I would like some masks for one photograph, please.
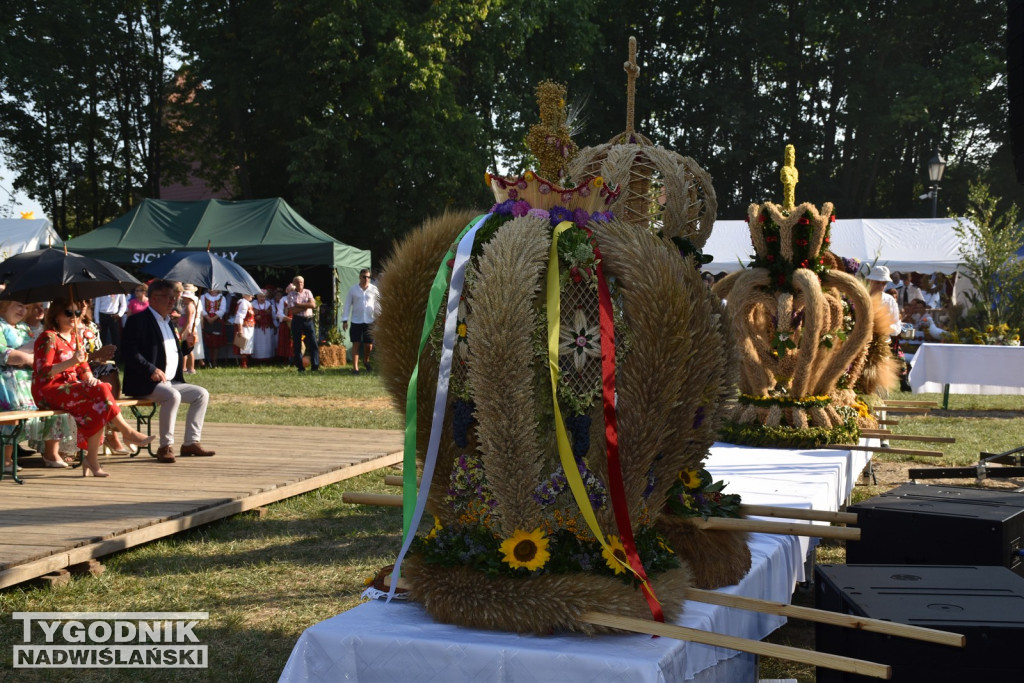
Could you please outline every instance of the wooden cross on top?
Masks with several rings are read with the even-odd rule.
[[[631,36],[629,39],[629,59],[624,64],[624,69],[627,74],[627,111],[626,134],[627,141],[634,134],[634,119],[636,79],[640,71],[637,61],[637,42],[635,37]]]

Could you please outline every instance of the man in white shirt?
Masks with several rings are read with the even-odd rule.
[[[351,320],[351,332],[350,336],[353,346],[353,374],[359,374],[361,349],[364,353],[366,371],[372,371],[370,360],[373,344],[370,327],[379,311],[379,290],[371,282],[370,269],[362,269],[360,273],[359,283],[350,288],[345,299],[343,311],[343,329],[348,331]]]
[[[102,345],[111,345],[120,346],[121,342],[122,320],[127,310],[127,298],[124,293],[120,293],[95,298],[95,309],[98,316],[96,322],[99,328]]]
[[[149,308],[127,319],[122,339],[125,368],[122,388],[126,395],[151,400],[159,406],[159,432],[160,446],[155,456],[160,462],[175,463],[174,433],[177,411],[182,402],[189,404],[184,441],[180,451],[181,456],[213,456],[216,452],[204,448],[200,442],[201,434],[210,395],[206,389],[183,381],[183,359],[195,343],[194,336],[190,331],[179,341],[177,326],[171,322],[170,317],[182,289],[181,283],[157,279],[149,285]]]

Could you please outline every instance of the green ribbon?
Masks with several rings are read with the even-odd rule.
[[[424,315],[424,323],[415,364],[409,380],[406,399],[406,416],[403,463],[403,540],[412,532],[410,528],[414,514],[418,489],[417,482],[416,449],[417,439],[417,394],[419,362],[445,296],[451,269],[448,264],[455,256],[455,246],[452,246],[442,259],[430,290]],[[461,230],[453,244],[456,245],[469,230],[487,214],[476,217]]]

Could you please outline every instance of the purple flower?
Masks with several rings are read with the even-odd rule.
[[[550,193],[551,191],[550,187],[544,183],[540,183],[538,189],[541,194],[545,195]]]
[[[512,215],[516,217],[521,217],[527,215],[531,208],[529,203],[523,199],[514,203],[511,209]]]
[[[586,210],[581,208],[577,208],[573,214],[573,220],[577,226],[581,227],[581,228],[586,226],[590,219],[590,214]]]
[[[601,223],[610,221],[614,216],[611,212],[595,212],[590,215],[590,220],[592,221]]]
[[[562,206],[555,206],[549,210],[549,216],[551,224],[553,227],[564,221],[573,221],[573,214],[566,208]]]
[[[527,215],[547,220],[549,217],[549,212],[546,210],[537,208],[533,208],[528,211]]]
[[[491,213],[502,215],[508,215],[512,213],[512,208],[515,202],[512,200],[506,200],[491,207]]]

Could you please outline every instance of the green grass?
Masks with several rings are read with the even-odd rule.
[[[209,648],[210,668],[181,674],[171,670],[82,670],[74,672],[75,681],[276,681],[302,630],[358,604],[364,579],[394,559],[399,546],[400,513],[399,509],[354,507],[340,502],[343,490],[396,492],[383,484],[384,470],[269,505],[263,517],[250,512],[104,558],[106,572],[99,577],[75,578],[69,585],[53,589],[26,583],[0,592],[0,679],[11,680],[12,651],[8,645],[21,636],[9,614],[17,611],[209,611],[210,621],[196,633]],[[401,428],[401,417],[388,403],[379,379],[373,375],[352,376],[347,368],[300,375],[290,368],[261,367],[244,370],[228,367],[201,371],[194,379],[211,390],[210,421],[262,424],[303,424],[348,427]],[[897,429],[905,433],[954,435],[959,441],[942,460],[915,458],[922,464],[967,464],[975,462],[979,451],[1024,446],[1024,416],[1012,419],[980,418],[957,415],[969,410],[1022,410],[1022,397],[953,397],[950,417],[903,417]],[[764,659],[760,676],[813,680],[813,669]],[[61,669],[18,670],[18,681],[66,681],[69,675]],[[842,563],[846,554],[840,543],[825,543],[818,550],[818,562]],[[771,637],[777,642],[807,643],[807,629],[799,632],[786,628]],[[900,395],[893,398],[921,400],[920,396]],[[879,461],[903,456],[878,456]]]

